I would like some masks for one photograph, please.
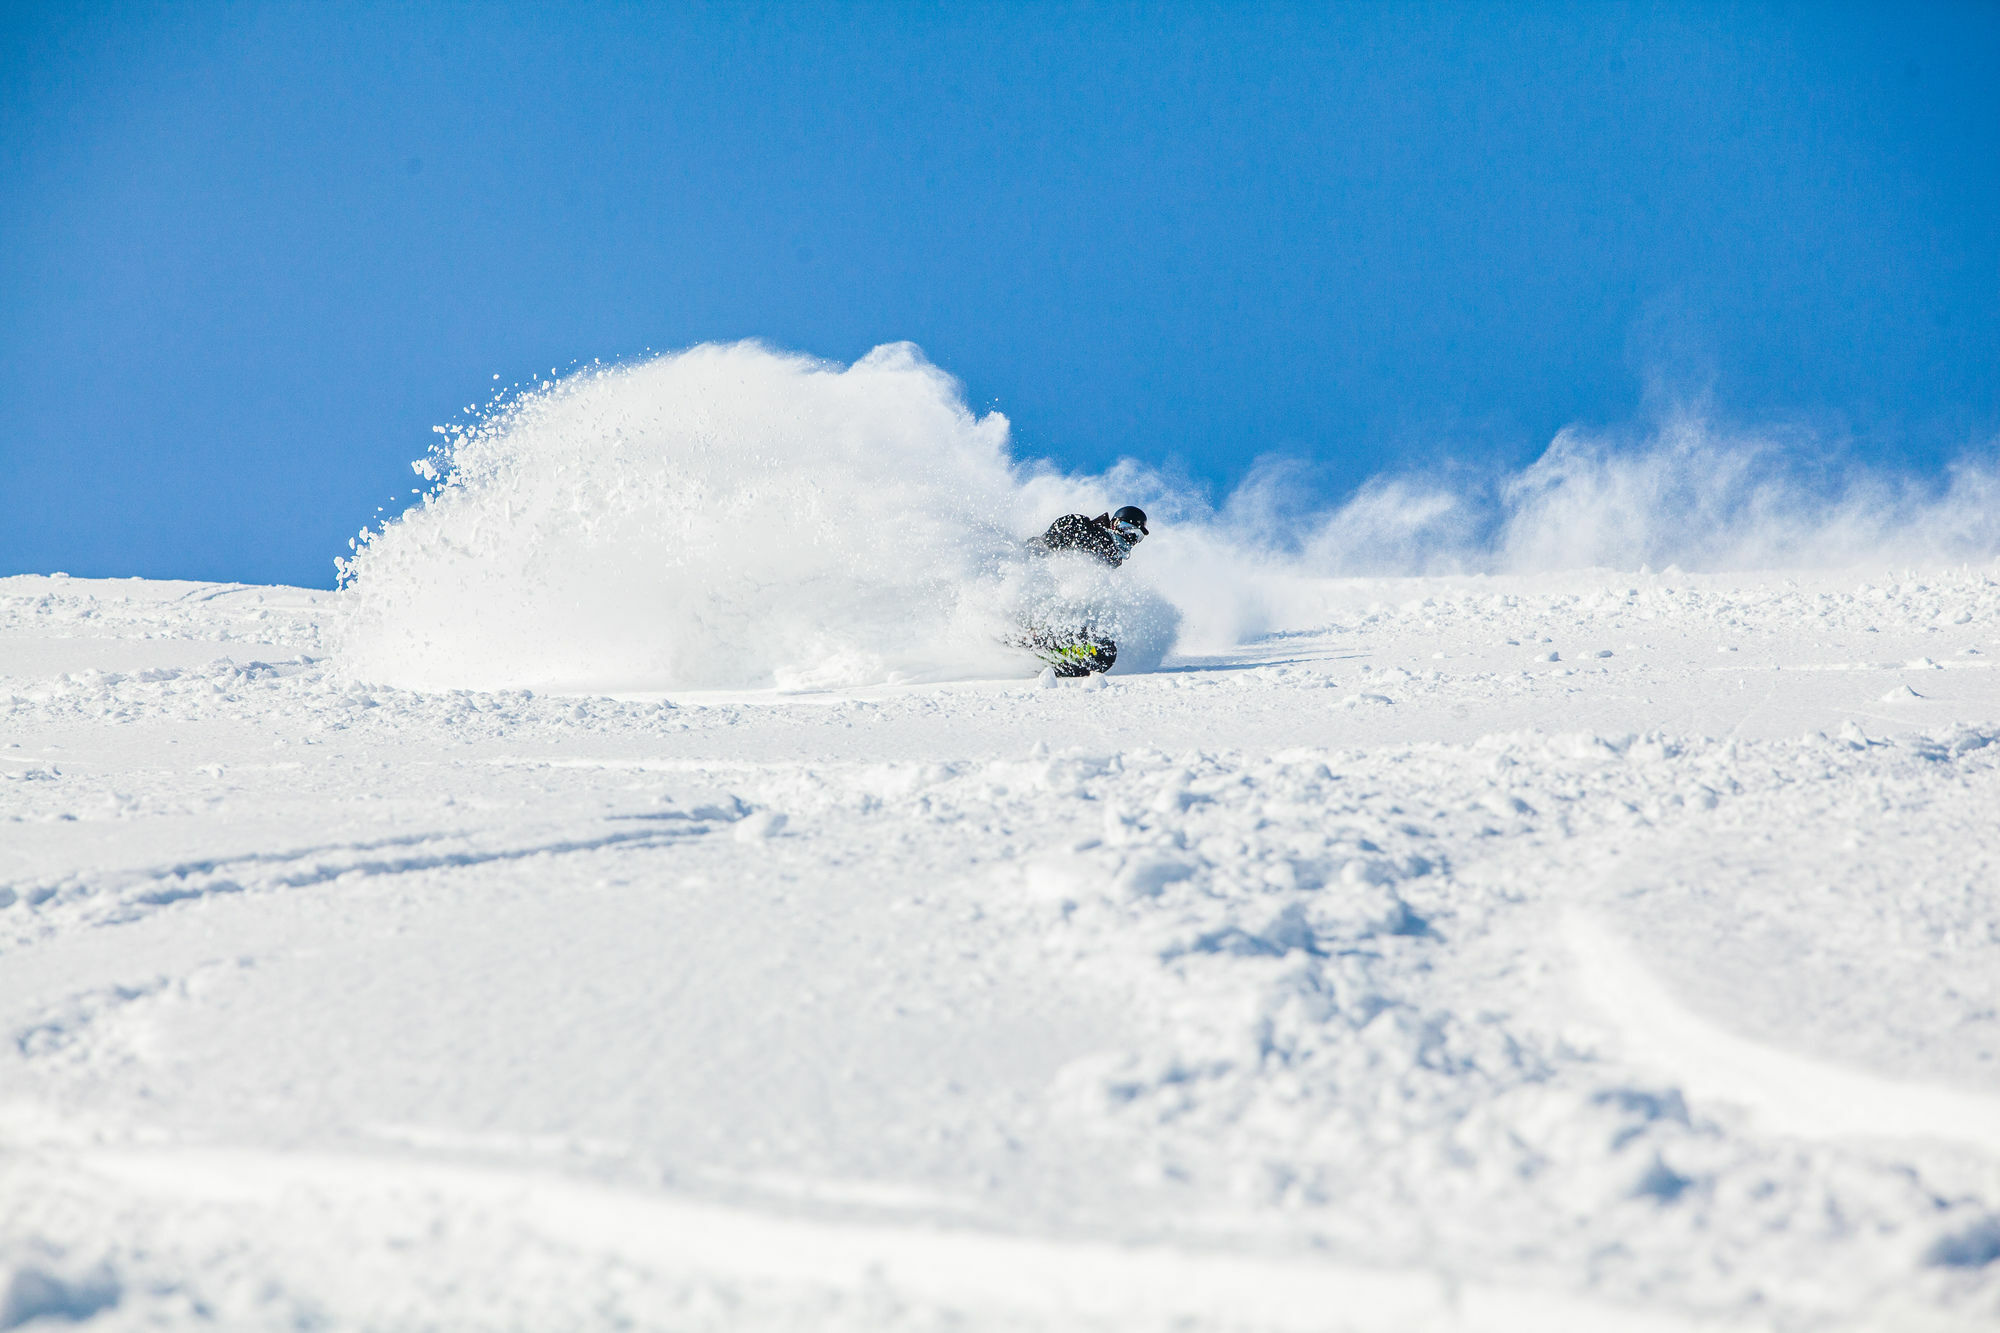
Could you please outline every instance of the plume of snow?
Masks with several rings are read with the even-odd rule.
[[[2000,554],[2000,468],[1972,457],[1932,480],[1828,464],[1802,433],[1725,431],[1692,410],[1672,413],[1645,439],[1564,429],[1536,461],[1512,476],[1378,477],[1319,513],[1296,504],[1311,489],[1288,464],[1263,464],[1221,505],[1130,461],[1101,476],[1072,476],[1013,457],[1006,418],[971,411],[958,384],[908,343],[883,346],[848,367],[742,342],[703,346],[628,366],[588,369],[509,400],[415,465],[434,484],[419,506],[362,539],[341,572],[348,608],[341,653],[357,676],[419,687],[654,690],[704,687],[810,689],[885,681],[1020,674],[1027,662],[1015,645],[1025,624],[1088,624],[1119,643],[1121,671],[1154,667],[1173,649],[1214,651],[1264,632],[1323,621],[1333,584],[1364,577],[1678,566],[1690,572],[1982,561]],[[1154,535],[1122,571],[1034,554],[1032,539],[1054,516],[1138,502],[1152,514]]]
[[[888,680],[1006,673],[1017,655],[1004,644],[1029,616],[1065,610],[1118,638],[1128,664],[1156,663],[1173,639],[1173,611],[1136,585],[1104,582],[1071,561],[1033,560],[1022,543],[1054,485],[1015,466],[1004,416],[972,414],[957,384],[907,343],[885,346],[847,367],[747,344],[702,346],[635,365],[583,371],[515,399],[416,466],[441,478],[420,505],[363,539],[341,573],[348,609],[340,650],[349,671],[365,678],[412,686],[612,691],[707,687],[808,689]]]

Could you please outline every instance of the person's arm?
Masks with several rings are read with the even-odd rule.
[[[1090,522],[1081,515],[1069,514],[1060,517],[1053,522],[1041,538],[1042,544],[1050,551],[1076,549],[1085,539],[1084,530],[1088,528]]]

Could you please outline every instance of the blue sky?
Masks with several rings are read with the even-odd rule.
[[[492,382],[571,363],[748,335],[845,361],[884,340],[911,339],[1014,423],[1021,451],[1094,470],[1123,455],[1172,467],[1221,495],[1262,454],[1297,456],[1328,500],[1374,473],[1453,459],[1473,468],[1519,467],[1567,423],[1614,427],[1643,417],[1648,384],[1707,399],[1734,422],[1802,424],[1843,457],[1923,473],[2000,435],[2000,6],[1784,5],[209,5],[7,7],[0,29],[0,570],[328,583],[349,536],[410,483],[407,463]]]

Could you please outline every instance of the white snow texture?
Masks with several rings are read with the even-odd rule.
[[[1571,436],[1489,500],[1386,481],[1335,513],[1284,517],[1272,475],[1214,512],[1133,469],[1082,479],[1016,463],[1005,426],[904,345],[844,368],[740,344],[535,385],[421,463],[437,480],[425,503],[358,544],[341,591],[15,576],[0,591],[0,1328],[910,1330],[1986,1329],[2000,1322],[2000,574],[1980,467],[1930,491],[1855,474],[1831,487],[1797,484],[1771,447],[1676,420],[1630,449]],[[1022,553],[1049,517],[1131,500],[1155,514],[1155,533],[1117,573]],[[1062,613],[1114,629],[1122,652],[1111,676],[1061,681],[1003,641],[1020,619]]]

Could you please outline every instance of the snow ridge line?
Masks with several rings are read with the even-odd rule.
[[[1750,1331],[1763,1325],[1672,1317],[1534,1290],[1461,1282],[1439,1272],[1365,1268],[1320,1261],[880,1223],[829,1222],[781,1217],[708,1202],[612,1189],[527,1172],[327,1154],[282,1154],[239,1149],[105,1150],[82,1157],[84,1168],[146,1195],[307,1213],[312,1198],[354,1205],[350,1227],[382,1234],[393,1221],[406,1228],[415,1195],[454,1213],[472,1204],[488,1219],[501,1219],[562,1244],[579,1246],[653,1269],[849,1291],[874,1289],[971,1312],[1009,1310],[1067,1320],[1103,1318],[1121,1327],[1200,1322],[1316,1333],[1477,1329],[1485,1333],[1594,1333],[1605,1328],[1654,1333],[1700,1328]]]
[[[1584,994],[1613,1020],[1640,1059],[1669,1071],[1695,1094],[1748,1105],[1781,1132],[1808,1138],[1940,1139],[1968,1145],[2000,1158],[2000,1097],[1889,1078],[1840,1067],[1753,1042],[1720,1029],[1692,1012],[1652,976],[1628,944],[1597,920],[1573,909],[1562,920],[1562,934],[1575,959]]]

